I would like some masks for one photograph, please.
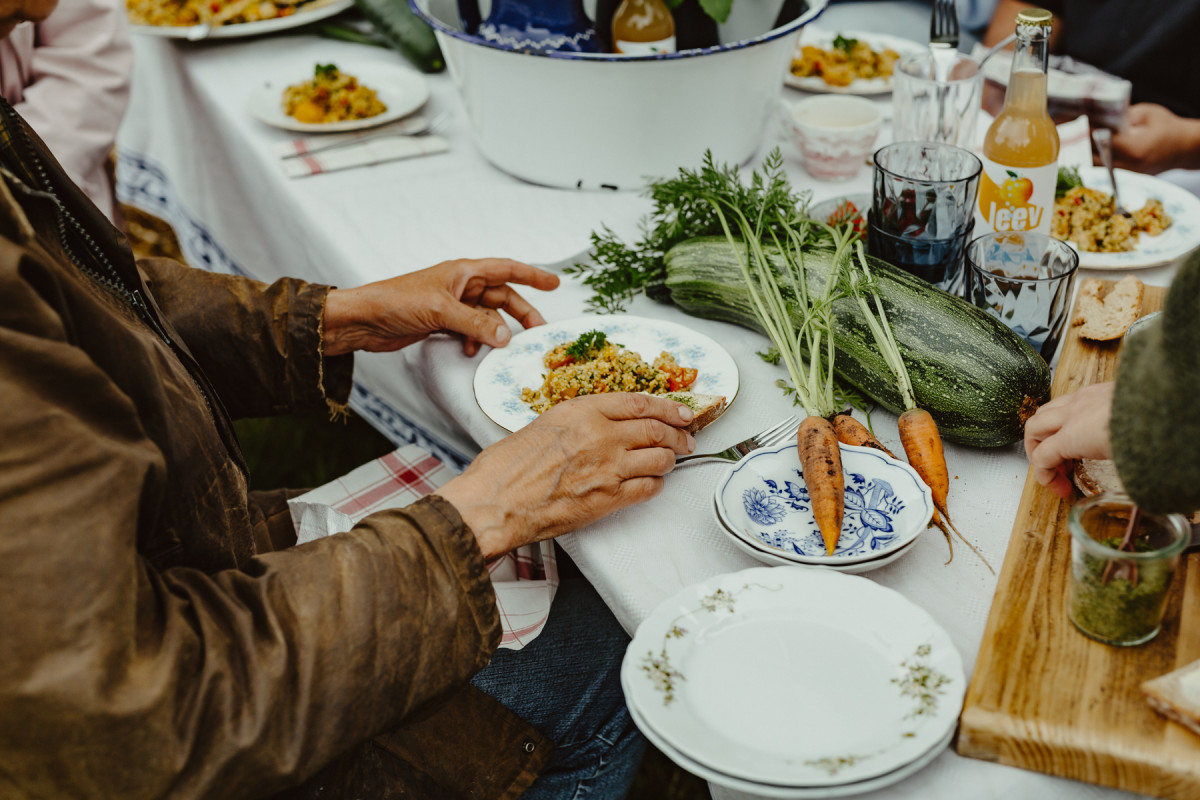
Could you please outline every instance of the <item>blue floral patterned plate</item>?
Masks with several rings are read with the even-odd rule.
[[[477,403],[487,416],[508,431],[516,431],[536,419],[537,415],[521,398],[522,388],[540,388],[548,371],[542,361],[547,352],[560,344],[572,341],[588,331],[601,330],[613,341],[638,354],[649,364],[663,351],[670,352],[681,366],[698,369],[698,374],[691,391],[726,396],[726,409],[734,402],[739,386],[737,365],[730,354],[712,338],[677,323],[622,314],[618,315],[594,315],[554,322],[517,332],[506,347],[491,350],[481,361],[475,373],[473,385]]]
[[[791,444],[756,451],[731,467],[716,489],[716,506],[719,519],[729,531],[760,549],[766,549],[796,563],[823,565],[847,565],[876,559],[910,544],[927,526],[934,510],[931,490],[909,465],[871,448],[841,445],[845,490],[845,510],[841,535],[833,556],[826,555],[825,546],[813,516],[795,445]]]

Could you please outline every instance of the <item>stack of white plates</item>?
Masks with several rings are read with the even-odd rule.
[[[622,685],[635,722],[651,742],[679,766],[716,784],[768,798],[808,798],[845,796],[888,786],[924,767],[950,743],[962,704],[966,682],[960,657],[945,631],[924,611],[899,594],[864,578],[803,566],[757,568],[711,578],[683,590],[662,603],[638,628],[622,664]]]
[[[932,492],[911,466],[872,448],[841,445],[845,490],[843,528],[834,553],[828,554],[813,515],[794,443],[755,451],[735,464],[717,487],[715,495],[716,517],[733,544],[765,564],[776,565],[806,564],[848,573],[864,572],[889,564],[912,550],[918,536],[926,529],[934,511]]]

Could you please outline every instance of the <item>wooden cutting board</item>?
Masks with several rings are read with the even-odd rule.
[[[1139,684],[1200,658],[1200,554],[1192,554],[1176,575],[1162,631],[1150,644],[1130,648],[1109,647],[1079,634],[1067,617],[1066,603],[1070,553],[1067,513],[1074,500],[1061,500],[1029,476],[1025,486],[960,721],[957,750],[962,755],[1164,798],[1200,798],[1200,737],[1157,714],[1144,702]],[[1120,343],[1096,343],[1080,340],[1070,328],[1052,383],[1054,397],[1113,376]],[[1161,308],[1166,289],[1147,286],[1142,314]]]

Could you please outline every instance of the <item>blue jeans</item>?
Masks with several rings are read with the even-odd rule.
[[[620,666],[629,638],[590,584],[583,578],[565,578],[559,586],[546,627],[534,641],[519,651],[498,649],[491,662],[470,681],[556,743],[546,768],[523,796],[523,800],[617,800],[627,794],[645,750],[645,741],[629,717],[619,679]]]

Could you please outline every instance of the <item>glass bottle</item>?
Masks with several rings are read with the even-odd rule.
[[[1004,105],[986,133],[983,144],[983,171],[981,176],[976,219],[976,235],[996,231],[1033,231],[1050,234],[1060,143],[1056,127],[1047,110],[1047,65],[1049,40],[1053,18],[1049,11],[1035,8],[1019,11],[1016,20],[1016,43]]]
[[[671,12],[662,0],[623,0],[613,16],[612,27],[613,51],[617,53],[636,55],[676,52],[675,25]]]

